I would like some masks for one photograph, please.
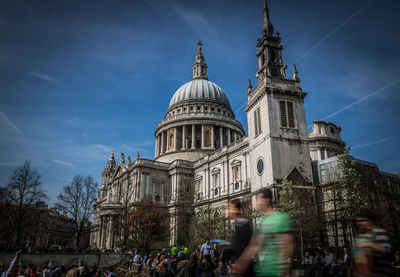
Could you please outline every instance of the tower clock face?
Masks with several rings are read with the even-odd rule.
[[[263,160],[260,158],[257,163],[257,168],[258,174],[262,174],[264,166]]]

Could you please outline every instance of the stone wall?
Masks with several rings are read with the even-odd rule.
[[[87,264],[90,268],[95,262],[100,268],[106,268],[118,264],[127,262],[129,257],[128,255],[120,254],[50,254],[22,254],[20,261],[23,265],[33,264],[37,266],[41,266],[47,264],[51,261],[53,266],[59,266],[63,265],[67,267],[68,266],[77,265],[79,262]],[[0,264],[4,264],[9,265],[13,258],[15,254],[5,254],[1,253],[0,256]]]

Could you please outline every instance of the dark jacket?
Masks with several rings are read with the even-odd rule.
[[[251,239],[252,233],[252,229],[249,220],[245,218],[239,218],[235,220],[235,233],[233,243],[234,252],[234,256],[235,260],[239,258],[245,249],[249,244]]]

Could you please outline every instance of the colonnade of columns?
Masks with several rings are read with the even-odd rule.
[[[100,217],[100,223],[98,235],[96,239],[95,240],[98,248],[109,248],[107,249],[113,248],[115,243],[116,237],[115,231],[114,217],[111,215],[104,215]]]
[[[156,157],[167,152],[180,150],[201,149],[218,149],[237,141],[242,135],[233,129],[225,127],[202,124],[192,124],[190,125],[185,125],[176,127],[172,127],[159,133],[156,137],[155,150]]]

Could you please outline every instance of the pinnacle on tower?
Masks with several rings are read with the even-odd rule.
[[[248,89],[248,93],[251,93],[252,89],[253,88],[251,83],[251,79],[249,79]]]
[[[262,27],[262,31],[263,35],[270,35],[272,36],[274,32],[274,28],[271,22],[269,15],[269,11],[267,3],[267,0],[264,0],[264,21]]]
[[[109,159],[111,162],[111,160],[115,160],[114,155],[114,150],[113,148]]]
[[[197,44],[198,44],[198,51],[197,55],[195,59],[195,62],[193,66],[193,74],[192,79],[204,79],[208,80],[207,73],[207,66],[205,62],[205,60],[202,54],[202,45],[203,45],[200,40]]]
[[[301,81],[300,80],[297,69],[295,64],[293,64],[293,80],[297,81]]]

